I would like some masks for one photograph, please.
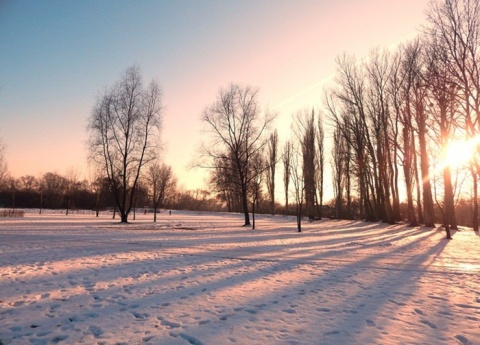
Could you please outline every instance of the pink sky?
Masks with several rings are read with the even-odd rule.
[[[1,87],[0,94],[0,135],[8,146],[7,159],[12,176],[39,175],[49,171],[63,173],[72,168],[82,170],[88,179],[85,147],[87,120],[94,104],[96,94],[114,83],[129,65],[138,64],[146,82],[153,78],[163,87],[165,111],[163,134],[165,162],[173,166],[181,184],[189,189],[202,188],[205,171],[186,169],[202,140],[200,119],[203,108],[214,102],[219,89],[233,82],[260,87],[261,103],[278,112],[277,126],[282,141],[289,139],[291,114],[306,108],[320,107],[323,85],[335,74],[335,57],[344,52],[355,54],[359,58],[366,57],[373,47],[387,48],[414,37],[424,22],[427,0],[384,1],[380,0],[354,1],[332,1],[223,2],[189,2],[178,4],[147,3],[132,9],[128,2],[120,2],[114,13],[104,10],[112,24],[102,22],[102,8],[88,8],[102,5],[80,4],[80,10],[64,3],[58,10],[50,3],[41,3],[45,10],[41,12],[12,3],[4,7],[5,20],[0,25],[0,37],[10,37],[6,47],[10,60],[0,68]],[[118,19],[131,18],[131,22],[125,32],[115,31]],[[45,34],[31,42],[40,24]],[[92,22],[86,33],[82,14]],[[29,15],[38,21],[29,21]]]

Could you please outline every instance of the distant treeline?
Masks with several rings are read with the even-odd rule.
[[[11,209],[24,208],[53,209],[64,209],[66,213],[73,209],[95,210],[99,211],[115,208],[115,203],[108,180],[104,178],[99,178],[92,182],[85,180],[77,180],[74,175],[66,176],[49,172],[38,178],[31,176],[23,176],[19,178],[10,177],[7,182],[0,189],[0,208],[6,208]],[[206,211],[221,211],[226,210],[222,202],[210,196],[208,192],[200,190],[192,191],[174,188],[176,189],[170,191],[161,207],[175,209]],[[152,208],[152,200],[150,190],[143,184],[136,192],[135,201],[135,208]]]
[[[48,173],[39,179],[32,176],[24,176],[15,180],[14,187],[3,187],[0,191],[0,209],[38,209],[39,213],[43,209],[70,210],[89,210],[96,211],[113,210],[115,206],[112,193],[109,189],[108,181],[104,179],[93,184],[85,180],[76,182],[74,188],[67,188],[67,178],[55,173]],[[202,190],[192,191],[188,190],[175,190],[162,208],[179,210],[229,212],[242,212],[241,202],[231,200],[227,203],[222,199],[222,195],[211,195],[208,191]],[[459,199],[455,206],[458,225],[472,227],[473,201],[466,199]],[[336,212],[337,200],[333,199],[322,207],[323,218],[358,219],[353,215],[358,214],[358,200],[351,201],[351,210],[347,213],[337,216]],[[147,188],[140,188],[137,193],[136,208],[145,208],[152,209],[152,201]],[[265,194],[259,200],[257,212],[263,214],[268,214],[272,210],[270,201]],[[285,206],[277,203],[275,207],[276,213],[282,215],[295,215],[296,203],[286,210]],[[442,217],[441,208],[435,207],[435,223],[442,226]],[[407,203],[400,203],[401,214],[407,214]]]

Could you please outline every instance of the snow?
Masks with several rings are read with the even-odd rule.
[[[171,216],[163,212],[155,225],[151,215],[137,215],[137,220],[128,225],[121,225],[106,213],[97,218],[91,215],[26,214],[24,218],[0,219],[0,344],[227,344],[480,344],[480,239],[470,228],[456,232],[452,241],[445,240],[444,230],[351,221],[325,220],[313,223],[303,222],[303,233],[297,233],[295,219],[282,216],[257,216],[257,230],[242,227],[242,215],[174,211]]]

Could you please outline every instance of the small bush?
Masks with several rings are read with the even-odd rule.
[[[24,217],[24,210],[5,209],[0,209],[0,218],[5,217]]]

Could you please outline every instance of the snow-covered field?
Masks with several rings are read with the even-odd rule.
[[[257,230],[242,228],[242,215],[173,212],[171,216],[162,213],[157,224],[152,224],[151,215],[140,215],[131,225],[121,225],[106,214],[98,218],[87,215],[44,215],[26,214],[25,218],[0,220],[0,344],[252,344],[480,344],[480,239],[473,231],[465,229],[456,233],[452,241],[446,241],[444,231],[355,221],[323,221],[304,225],[304,232],[297,234],[294,219],[280,216],[257,218]]]

